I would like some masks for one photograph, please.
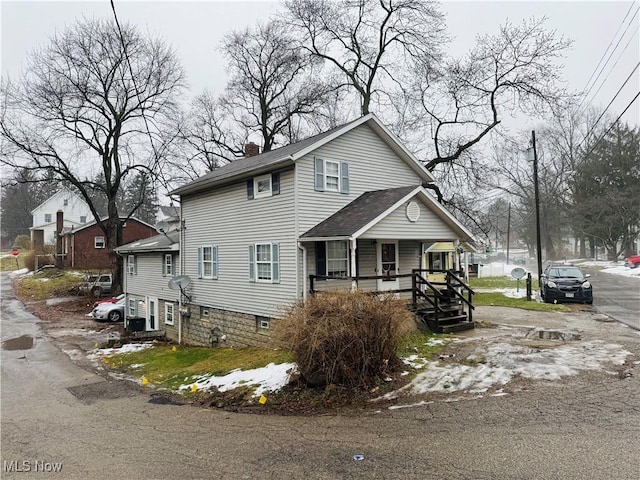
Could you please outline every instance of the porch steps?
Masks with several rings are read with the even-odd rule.
[[[425,302],[414,307],[414,312],[422,324],[435,333],[449,333],[475,329],[475,323],[469,320],[468,314],[464,311],[460,302],[453,302],[449,304],[440,304],[441,309],[437,313],[434,307]]]

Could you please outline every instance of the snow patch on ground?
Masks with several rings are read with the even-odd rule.
[[[153,343],[131,343],[129,344],[125,344],[118,348],[109,348],[97,349],[93,351],[92,355],[96,357],[104,357],[111,356],[115,354],[133,353],[142,350],[153,347]]]
[[[180,391],[192,389],[194,384],[198,390],[208,390],[215,387],[221,392],[244,386],[255,386],[254,396],[259,396],[268,391],[276,391],[283,387],[287,384],[292,373],[298,370],[295,363],[289,363],[277,364],[271,363],[264,367],[250,370],[234,370],[223,376],[207,375],[196,377],[195,381],[178,387]]]
[[[622,365],[631,352],[624,350],[617,344],[608,344],[602,341],[593,341],[572,345],[564,344],[554,348],[539,348],[499,343],[479,346],[466,360],[482,362],[475,365],[451,363],[442,364],[436,361],[425,361],[425,370],[419,373],[410,384],[394,392],[391,392],[381,397],[388,400],[397,398],[401,392],[416,394],[422,394],[430,392],[456,392],[483,393],[494,387],[505,385],[516,376],[540,380],[560,380],[563,376],[575,375],[582,371],[605,369],[605,365]],[[503,395],[502,390],[498,390],[494,395]],[[410,361],[417,363],[417,358]]]

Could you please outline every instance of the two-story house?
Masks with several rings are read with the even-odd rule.
[[[171,192],[181,198],[181,224],[179,239],[179,268],[174,270],[189,280],[177,306],[181,314],[172,316],[172,322],[180,322],[181,338],[184,342],[206,344],[222,336],[237,344],[257,344],[268,339],[273,320],[281,316],[283,308],[315,291],[332,288],[411,292],[415,286],[414,269],[432,270],[461,269],[461,250],[474,242],[471,233],[434,199],[422,185],[433,182],[433,177],[423,166],[372,113],[347,124],[291,145],[234,161]],[[159,253],[153,262],[156,272],[140,282],[162,281],[162,261]],[[129,267],[128,289],[136,284],[134,269]],[[128,249],[127,262],[137,262],[134,250]],[[145,302],[162,303],[161,299],[150,297]]]
[[[33,219],[31,229],[30,227],[32,247],[36,250],[43,245],[55,245],[57,228],[56,219],[58,211],[62,211],[64,215],[64,227],[70,228],[82,225],[93,219],[90,209],[86,202],[78,195],[66,188],[63,188],[31,211]]]

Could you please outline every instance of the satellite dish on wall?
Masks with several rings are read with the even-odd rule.
[[[177,276],[170,279],[168,283],[168,288],[172,290],[181,290],[187,286],[188,286],[191,281],[190,277],[186,275],[180,275],[182,276]]]
[[[156,231],[160,233],[165,234],[167,233],[169,228],[169,224],[165,221],[160,221],[156,223],[155,227]]]

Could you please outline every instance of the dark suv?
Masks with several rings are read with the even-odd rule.
[[[541,278],[541,295],[545,303],[555,303],[564,301],[569,302],[581,302],[589,304],[593,303],[592,284],[587,280],[591,275],[585,274],[577,267],[572,265],[563,264],[561,265],[550,265],[546,267]]]

